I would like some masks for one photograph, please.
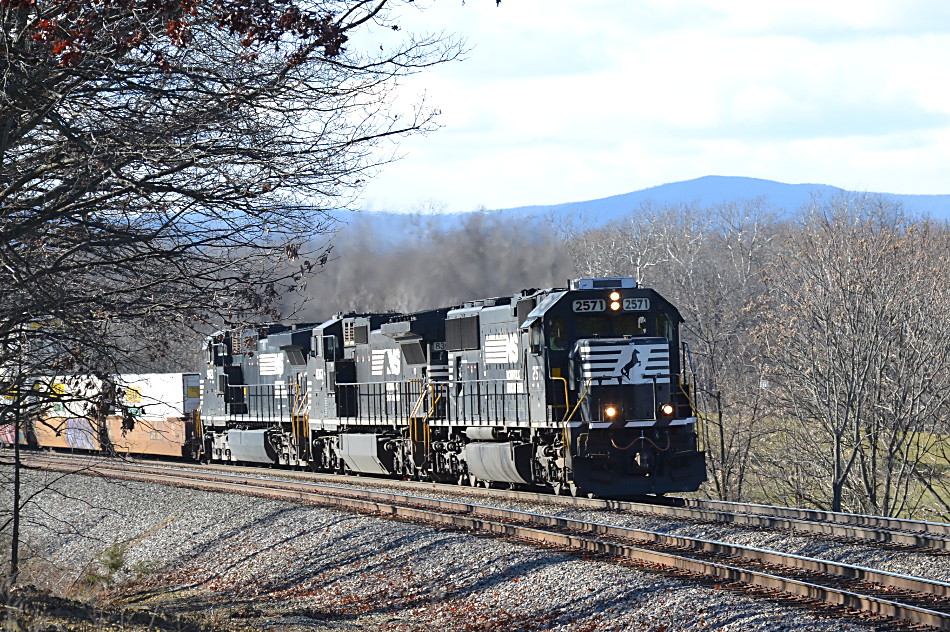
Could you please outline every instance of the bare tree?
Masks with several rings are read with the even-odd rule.
[[[898,259],[895,267],[904,272],[902,291],[889,311],[892,319],[888,326],[887,357],[876,367],[874,407],[864,426],[859,462],[860,479],[854,491],[858,511],[890,515],[917,514],[925,496],[919,488],[917,475],[937,451],[937,443],[945,430],[950,401],[950,316],[950,303],[945,290],[950,273],[947,256],[950,251],[950,232],[929,222],[910,225],[902,230],[892,256]]]
[[[299,317],[308,320],[319,320],[340,311],[394,311],[407,312],[455,304],[476,298],[508,295],[528,287],[547,287],[563,285],[572,272],[572,264],[551,229],[541,220],[508,217],[498,213],[474,213],[463,217],[433,221],[423,215],[408,214],[387,220],[387,225],[399,221],[404,238],[395,239],[368,217],[357,217],[335,237],[331,256],[340,258],[309,281],[299,293],[285,297],[288,302],[303,295],[309,299],[298,311]]]
[[[933,436],[934,444],[929,447],[929,452],[918,464],[915,476],[922,486],[926,493],[921,503],[921,511],[924,516],[946,522],[950,520],[950,481],[945,474],[950,470],[950,434],[946,420],[944,419],[939,434]]]
[[[769,292],[760,333],[766,347],[769,381],[789,423],[788,460],[799,465],[788,468],[797,497],[836,511],[850,509],[891,515],[915,509],[921,497],[910,498],[919,462],[931,449],[921,443],[947,415],[946,364],[950,331],[947,300],[940,288],[945,286],[947,231],[928,223],[914,223],[885,201],[865,196],[849,196],[808,208],[801,231],[792,234],[777,258],[768,281]]]
[[[559,237],[564,241],[578,275],[587,277],[624,275],[633,277],[642,283],[649,283],[652,271],[665,262],[668,253],[661,237],[664,230],[664,222],[676,214],[672,209],[658,209],[647,203],[631,211],[628,217],[600,226],[593,217],[581,214],[564,217],[551,217],[550,221]]]
[[[911,220],[883,199],[856,195],[811,203],[798,225],[780,222],[758,199],[702,209],[685,206],[662,208],[644,207],[624,221],[602,227],[587,219],[561,223],[559,229],[580,273],[595,275],[633,274],[671,299],[684,316],[683,339],[689,343],[696,379],[695,402],[701,414],[700,431],[709,462],[712,494],[724,499],[779,502],[892,515],[948,515],[946,471],[947,465],[948,394],[950,390],[950,307],[946,293],[950,231],[940,224]]]
[[[759,316],[748,308],[758,294],[761,272],[769,258],[776,231],[775,215],[760,200],[724,204],[713,208],[676,213],[667,221],[662,242],[666,244],[669,254],[661,282],[684,316],[684,339],[689,343],[696,374],[695,400],[702,417],[700,429],[706,451],[715,496],[729,501],[747,498],[746,486],[756,449],[771,431],[767,422],[771,410],[767,396],[761,387],[761,367],[756,361],[757,350],[750,334]]]
[[[103,2],[92,0],[0,0],[0,319],[0,360],[6,392],[21,392],[24,376],[61,373],[108,374],[124,364],[155,360],[168,352],[160,332],[273,313],[281,294],[311,272],[321,253],[306,252],[305,243],[332,228],[331,209],[345,207],[374,169],[390,158],[378,149],[380,141],[432,128],[433,112],[421,106],[406,110],[394,107],[392,88],[399,77],[458,55],[458,45],[439,36],[407,36],[390,45],[397,24],[390,0],[321,0],[298,6],[291,0],[202,2],[194,0]]]

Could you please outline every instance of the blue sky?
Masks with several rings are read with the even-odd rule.
[[[424,9],[400,10],[403,32],[445,30],[466,39],[471,49],[465,59],[408,78],[399,90],[404,105],[424,94],[427,102],[441,111],[441,130],[400,142],[401,161],[385,166],[367,186],[361,201],[367,209],[409,211],[427,209],[458,211],[593,199],[706,175],[750,176],[793,183],[814,182],[857,190],[899,193],[950,193],[950,4],[944,0],[770,0],[503,0],[500,7],[488,0],[429,0]]]

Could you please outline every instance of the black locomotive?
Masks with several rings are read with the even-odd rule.
[[[410,314],[345,314],[318,324],[261,326],[218,332],[207,339],[207,369],[202,381],[199,436],[204,457],[211,460],[301,466],[321,470],[483,485],[507,485],[618,498],[696,490],[706,478],[704,453],[698,450],[689,384],[684,378],[678,310],[653,290],[639,287],[632,277],[573,280],[568,288],[526,290],[513,297],[494,298]]]

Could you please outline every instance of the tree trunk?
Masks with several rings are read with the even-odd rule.
[[[11,539],[10,570],[7,589],[11,589],[16,585],[19,568],[19,530],[21,485],[20,480],[21,463],[20,456],[20,444],[19,440],[21,429],[21,418],[22,386],[17,389],[14,408],[14,441],[13,487]]]

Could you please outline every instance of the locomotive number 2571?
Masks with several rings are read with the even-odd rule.
[[[582,300],[573,300],[573,312],[598,312],[605,311],[606,307],[606,301],[602,299],[586,299]]]
[[[650,298],[625,298],[623,301],[623,311],[650,311]]]

